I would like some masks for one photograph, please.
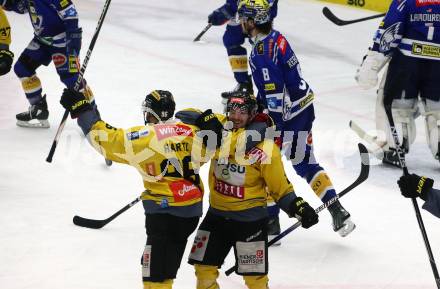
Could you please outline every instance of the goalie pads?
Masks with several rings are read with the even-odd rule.
[[[425,113],[425,119],[426,137],[428,145],[434,157],[439,161],[440,155],[439,149],[440,143],[440,102],[436,101],[428,100],[428,99],[424,101]]]
[[[378,82],[378,74],[381,70],[388,62],[390,58],[376,51],[369,50],[367,54],[364,58],[360,66],[357,70],[355,77],[355,79],[361,88],[365,89],[369,89],[375,87]]]

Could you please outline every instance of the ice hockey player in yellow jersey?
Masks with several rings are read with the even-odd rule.
[[[214,114],[209,110],[199,114],[193,126],[173,119],[175,104],[172,94],[168,91],[156,90],[147,95],[143,104],[145,126],[137,126],[126,130],[122,129],[117,129],[100,119],[99,113],[94,110],[83,94],[69,89],[65,89],[61,99],[61,104],[70,111],[72,118],[78,118],[78,123],[84,133],[97,151],[113,162],[128,164],[136,168],[142,176],[145,189],[142,196],[145,213],[145,223],[147,235],[147,240],[142,259],[143,289],[171,289],[183,255],[188,237],[196,228],[202,213],[203,186],[198,173],[198,168],[203,160],[191,157],[203,147],[203,139],[196,135],[201,131],[213,131],[221,136],[222,125]]]
[[[11,43],[11,29],[7,18],[3,10],[0,5],[0,75],[4,75],[8,73],[11,69],[13,61],[14,54],[9,50],[9,46]]]
[[[217,279],[219,274],[218,269],[223,263],[231,248],[234,248],[237,270],[237,274],[242,275],[248,289],[268,289],[268,276],[267,222],[268,214],[266,208],[266,187],[277,204],[291,217],[295,216],[301,221],[304,228],[309,228],[318,222],[318,216],[310,205],[301,198],[296,196],[294,189],[285,174],[279,148],[271,139],[265,139],[249,149],[247,134],[253,132],[248,129],[251,123],[255,121],[257,106],[255,98],[245,92],[237,92],[236,96],[229,98],[227,106],[227,117],[233,126],[227,135],[223,134],[223,139],[221,147],[211,161],[209,176],[210,202],[210,207],[198,229],[189,258],[189,263],[194,265],[197,278],[197,289],[219,289]]]

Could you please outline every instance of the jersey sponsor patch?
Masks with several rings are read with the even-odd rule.
[[[287,60],[287,64],[289,68],[293,68],[298,64],[298,60],[296,56],[295,55],[291,55],[293,56],[288,59],[290,60]]]
[[[266,91],[272,91],[276,89],[276,87],[275,83],[266,83],[264,89]]]
[[[69,5],[69,1],[67,0],[60,0],[60,5],[63,9],[64,8]]]
[[[127,133],[126,135],[128,140],[136,140],[146,136],[149,134],[149,130],[148,129],[145,129],[137,131]]]
[[[249,159],[252,164],[258,162],[263,162],[267,159],[267,155],[264,151],[259,148],[255,147],[253,147],[247,154],[249,158]]]
[[[195,260],[200,262],[203,261],[208,243],[209,241],[210,232],[208,231],[202,230],[198,230],[193,243],[190,254],[189,259]]]
[[[238,186],[229,184],[220,180],[216,179],[215,182],[215,190],[219,193],[225,196],[231,197],[239,199],[244,199],[244,193],[245,195],[244,187],[242,186]]]
[[[277,43],[278,47],[282,54],[283,55],[285,55],[286,50],[287,46],[287,40],[281,35],[279,35],[277,39]]]
[[[66,64],[67,60],[67,58],[64,54],[58,53],[56,53],[52,55],[52,60],[56,68],[60,67]]]
[[[190,126],[179,124],[172,125],[166,124],[158,124],[154,126],[154,127],[156,134],[157,139],[160,140],[172,137],[181,136],[193,136],[193,132]]]
[[[440,0],[416,0],[416,5],[417,7],[421,7],[429,5],[440,5]]]
[[[265,241],[257,241],[255,242],[236,242],[237,258],[237,273],[259,273],[263,274],[266,273],[266,260]]]
[[[412,48],[412,54],[415,55],[429,57],[440,58],[440,48],[439,46],[424,44],[417,43],[413,43]]]
[[[183,202],[200,198],[202,197],[202,193],[198,187],[194,184],[189,181],[185,180],[178,180],[180,181],[175,181],[170,183],[169,186],[170,189],[173,193],[175,203],[176,202]]]

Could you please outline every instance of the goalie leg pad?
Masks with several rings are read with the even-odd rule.
[[[440,101],[433,101],[428,99],[424,101],[425,111],[425,119],[426,137],[428,145],[433,155],[436,159],[440,158],[439,146],[440,146]]]
[[[416,130],[415,119],[419,114],[417,103],[417,98],[411,99],[394,99],[392,107],[393,118],[397,126],[399,124],[402,131],[399,135],[403,136],[402,143],[407,151],[409,150],[409,146],[414,143],[416,136]]]

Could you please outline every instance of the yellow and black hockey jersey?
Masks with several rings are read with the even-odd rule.
[[[267,190],[277,203],[284,197],[290,194],[290,197],[295,197],[293,186],[286,177],[279,148],[272,140],[266,139],[245,153],[244,147],[245,133],[245,129],[240,129],[231,132],[227,140],[217,152],[211,163],[209,175],[210,201],[211,208],[221,211],[230,212],[234,212],[245,211],[254,208],[266,206]],[[290,203],[291,198],[288,198]]]
[[[100,119],[93,125],[89,133],[88,137],[95,149],[108,159],[113,161],[130,165],[136,168],[142,176],[145,189],[141,199],[153,202],[162,209],[190,206],[200,204],[198,215],[201,215],[201,203],[203,196],[203,185],[198,174],[198,170],[203,160],[202,141],[195,135],[199,129],[195,126],[176,121],[152,125],[133,127],[127,130],[114,128]]]
[[[2,46],[8,49],[11,42],[11,31],[10,26],[7,18],[2,8],[0,6],[0,49]]]

